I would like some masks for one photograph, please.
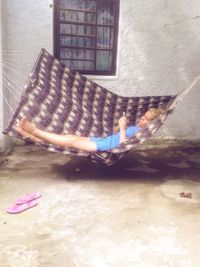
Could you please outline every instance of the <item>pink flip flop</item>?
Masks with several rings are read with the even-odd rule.
[[[19,205],[14,204],[14,205],[6,209],[6,212],[9,213],[14,214],[22,212],[37,205],[38,203],[35,201],[30,201],[30,202]]]
[[[15,204],[18,205],[19,205],[30,202],[30,201],[35,200],[41,197],[41,194],[38,192],[31,194],[27,194],[17,199],[16,198]]]

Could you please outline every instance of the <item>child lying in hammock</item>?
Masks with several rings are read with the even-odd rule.
[[[153,120],[160,115],[163,114],[164,110],[159,108],[150,108],[144,115],[140,120],[137,126],[131,126],[127,127],[126,119],[125,114],[119,119],[119,124],[118,129],[119,131],[109,136],[101,138],[102,137],[85,137],[68,134],[64,135],[61,135],[44,131],[39,129],[30,122],[29,122],[27,118],[23,118],[15,128],[16,131],[25,138],[29,138],[36,142],[43,143],[45,142],[64,147],[75,148],[83,151],[92,152],[108,150],[112,149],[116,147],[121,143],[126,141],[129,138],[133,137],[139,130],[139,129],[144,127]]]

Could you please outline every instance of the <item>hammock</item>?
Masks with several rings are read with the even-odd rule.
[[[41,129],[59,134],[69,133],[81,136],[106,136],[113,133],[114,127],[118,125],[118,120],[125,111],[128,122],[128,125],[135,125],[147,110],[152,107],[165,109],[165,113],[157,118],[147,126],[139,131],[136,135],[112,150],[106,151],[90,152],[86,152],[45,143],[36,143],[41,146],[51,151],[86,157],[93,161],[111,165],[126,155],[131,150],[135,148],[142,142],[151,137],[161,126],[167,117],[175,108],[177,104],[183,97],[196,83],[197,79],[191,85],[178,95],[134,97],[126,97],[120,96],[111,92],[88,79],[79,73],[71,70],[51,55],[44,49],[42,49],[36,61],[23,92],[19,101],[8,124],[3,133],[16,138],[23,138],[12,128],[21,118],[25,116]]]

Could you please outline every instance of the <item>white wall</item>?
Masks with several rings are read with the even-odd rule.
[[[15,64],[21,63],[21,69],[22,73],[26,76],[29,74],[35,59],[37,56],[41,48],[45,48],[51,53],[53,50],[53,10],[48,3],[52,2],[48,0],[6,0],[7,4],[7,7],[5,11],[6,15],[6,26],[7,30],[6,45],[6,49],[13,52],[13,59],[15,54]]]
[[[41,48],[46,48],[51,54],[53,49],[53,33],[52,29],[53,23],[53,10],[50,6],[51,1],[49,0],[42,1],[38,0],[0,0],[2,4],[2,22],[0,28],[2,24],[2,49],[0,46],[0,52],[3,48],[3,75],[4,79],[3,86],[3,90],[1,87],[1,78],[0,81],[0,94],[3,94],[9,103],[10,107],[4,101],[4,105],[2,104],[3,98],[0,99],[0,127],[1,133],[3,128],[8,121],[12,113],[11,107],[13,111],[19,97],[19,92],[22,91],[33,64]],[[12,139],[5,137],[0,134],[0,142],[4,144],[0,146],[0,150],[6,151],[10,150]],[[16,84],[15,88],[11,87],[5,80],[9,76]],[[12,69],[7,68],[7,66],[11,67]],[[3,108],[5,112],[1,112]]]
[[[196,76],[200,74],[200,16],[199,12],[200,8],[200,0],[175,0],[171,1],[161,0],[155,0],[151,1],[147,0],[120,0],[120,19],[119,58],[118,77],[112,81],[98,81],[103,85],[120,94],[125,95],[160,95],[175,94],[187,87]],[[162,137],[200,140],[200,116],[198,115],[200,111],[200,81],[195,87],[184,99],[180,104],[173,115],[169,117],[164,127],[159,131],[157,136]]]
[[[3,137],[2,133],[3,127],[3,96],[2,98],[3,92],[2,81],[1,76],[2,78],[2,64],[0,64],[0,150],[1,152]],[[0,62],[2,62],[2,14],[1,16],[2,10],[2,0],[0,0]]]
[[[91,77],[97,82],[112,91],[124,95],[142,96],[145,95],[162,95],[175,94],[186,87],[200,71],[200,17],[199,12],[200,8],[200,4],[199,0],[176,0],[172,1],[160,0],[155,0],[151,1],[147,0],[120,0],[120,20],[118,54],[118,69],[116,77],[108,78],[104,78]],[[23,51],[25,56],[16,56],[13,62],[21,64],[18,70],[26,76],[29,74],[32,65],[39,51],[42,47],[46,48],[51,53],[53,49],[53,10],[49,5],[51,1],[47,0],[7,0],[6,21],[6,26],[7,32],[6,45],[8,50],[19,51]],[[193,90],[180,104],[174,114],[167,121],[165,125],[159,132],[158,137],[171,138],[191,139],[200,140],[200,122],[199,109],[200,95],[199,93],[200,83]]]

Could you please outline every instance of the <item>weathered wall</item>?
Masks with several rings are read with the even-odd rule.
[[[13,110],[19,97],[19,92],[22,91],[28,75],[30,72],[33,64],[41,48],[45,47],[52,54],[53,46],[53,10],[49,6],[50,1],[45,0],[41,1],[37,0],[2,0],[2,16],[3,38],[2,42],[3,56],[3,74],[4,80],[3,87],[4,95],[9,103],[10,107],[4,102],[4,117],[0,119],[1,123],[0,131],[6,123],[7,123],[11,114],[11,107]],[[4,144],[4,146],[1,145],[1,150],[8,150],[10,145],[11,140],[0,135],[0,142]],[[8,82],[11,78],[12,86]],[[2,106],[0,101],[0,110]]]
[[[2,146],[2,139],[3,137],[1,133],[3,128],[3,100],[2,93],[3,95],[2,90],[3,92],[2,83],[2,78],[1,80],[2,74],[2,64],[0,64],[0,97],[1,95],[0,100],[0,149]],[[0,0],[0,63],[2,60],[2,18],[1,14],[2,8],[2,1]]]
[[[120,22],[119,61],[118,76],[116,80],[110,81],[101,81],[102,84],[123,95],[158,95],[175,94],[184,88],[188,86],[195,76],[199,75],[200,71],[200,34],[199,30],[200,26],[200,2],[197,0],[176,0],[172,1],[162,0],[155,0],[151,1],[147,0],[142,1],[138,0],[121,0]],[[200,117],[198,116],[200,109],[199,105],[200,99],[200,81],[198,84],[180,104],[174,114],[167,121],[164,127],[159,132],[159,137],[165,137],[187,139],[200,139]]]
[[[175,94],[184,88],[191,82],[193,78],[199,74],[200,66],[200,34],[199,30],[200,26],[200,2],[196,0],[169,1],[165,0],[142,1],[138,0],[120,0],[120,20],[118,54],[118,68],[116,77],[90,77],[95,81],[106,87],[112,91],[124,95],[158,95]],[[7,0],[6,19],[7,34],[6,45],[8,50],[15,51],[23,51],[25,56],[16,56],[13,62],[22,64],[17,69],[27,77],[35,58],[42,47],[45,47],[51,53],[53,49],[53,9],[48,5],[52,2],[48,0]],[[158,137],[172,138],[191,139],[200,140],[200,117],[198,117],[200,96],[199,92],[200,84],[198,84],[188,96],[181,102],[173,116],[170,116],[165,125],[159,132]]]

